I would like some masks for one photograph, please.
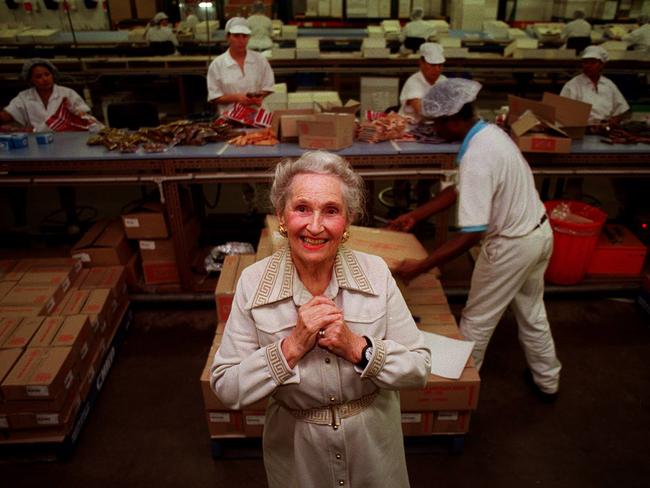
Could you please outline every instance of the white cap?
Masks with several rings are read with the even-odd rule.
[[[440,44],[431,42],[426,42],[420,45],[419,51],[421,55],[427,63],[432,64],[443,64],[446,60],[443,54],[443,48]]]
[[[464,105],[475,100],[482,86],[479,82],[474,81],[461,78],[449,78],[447,79],[438,81],[425,95],[422,100],[422,116],[429,118],[435,118],[455,115],[462,109]]]
[[[239,17],[233,17],[226,22],[225,31],[226,34],[240,34],[251,35],[251,30],[249,26],[248,22],[245,18]]]
[[[582,55],[582,59],[597,59],[604,63],[608,61],[609,57],[607,51],[603,48],[599,46],[592,45],[585,48]]]
[[[156,13],[152,20],[154,24],[158,24],[162,21],[168,19],[168,15],[163,12],[159,12],[157,13]]]

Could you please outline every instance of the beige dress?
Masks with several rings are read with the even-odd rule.
[[[344,320],[354,333],[368,336],[373,343],[374,353],[364,371],[324,349],[315,347],[291,370],[281,352],[281,340],[289,335],[297,320],[297,308],[313,298],[300,281],[287,248],[247,268],[240,278],[221,346],[215,357],[211,372],[211,385],[223,403],[234,409],[241,409],[270,395],[264,426],[264,459],[269,486],[305,488],[350,486],[355,487],[388,486],[396,488],[409,486],[404,454],[398,389],[424,387],[430,366],[430,355],[392,276],[381,258],[348,250],[343,247],[338,252],[331,281],[325,293],[344,311]],[[297,420],[288,409],[308,409],[353,401],[378,392],[372,404],[355,415],[341,419],[339,428]]]

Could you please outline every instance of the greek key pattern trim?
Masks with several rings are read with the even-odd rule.
[[[386,356],[386,347],[384,341],[380,340],[373,340],[373,356],[367,372],[366,376],[376,377],[385,364]]]
[[[379,392],[377,391],[346,403],[320,407],[309,409],[290,409],[286,407],[294,418],[310,423],[322,425],[330,425],[334,422],[335,418],[347,418],[358,414],[373,403]]]
[[[374,294],[374,291],[367,277],[363,271],[356,257],[352,251],[344,247],[341,247],[340,254],[344,259],[346,264],[358,288],[365,293]]]
[[[279,341],[266,347],[266,355],[270,370],[273,377],[277,384],[281,385],[293,375],[285,366],[282,360],[281,353],[279,349]]]
[[[272,255],[267,264],[262,275],[262,278],[255,293],[255,298],[253,304],[253,308],[260,305],[266,304],[270,298],[273,289],[276,281],[279,275],[280,266],[283,256],[288,250],[285,248]]]

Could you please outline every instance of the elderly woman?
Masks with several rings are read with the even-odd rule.
[[[15,123],[23,127],[32,129],[36,132],[57,130],[60,126],[55,119],[55,115],[64,103],[66,110],[80,116],[87,116],[91,110],[81,97],[74,90],[57,84],[59,73],[57,69],[49,60],[37,58],[25,61],[22,68],[22,77],[31,87],[22,91],[0,112],[0,124]],[[82,126],[77,130],[83,130]]]
[[[220,113],[230,110],[236,102],[243,105],[261,105],[264,97],[273,91],[274,79],[273,72],[267,59],[261,54],[247,49],[251,31],[247,19],[240,17],[233,17],[227,23],[225,29],[229,46],[228,50],[216,58],[212,62],[209,67],[207,77],[208,101],[217,106]]]
[[[264,458],[269,487],[389,486],[402,488],[409,485],[402,438],[398,389],[423,387],[430,367],[430,355],[388,268],[380,257],[352,251],[343,245],[349,236],[348,227],[363,210],[363,181],[343,158],[326,152],[308,152],[297,160],[278,164],[270,196],[280,222],[280,233],[287,237],[288,246],[244,270],[238,284],[230,316],[211,370],[211,385],[223,403],[237,410],[269,396],[264,429]]]

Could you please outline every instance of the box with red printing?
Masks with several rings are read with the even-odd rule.
[[[647,248],[632,232],[622,225],[612,224],[606,224],[598,239],[593,255],[587,269],[587,275],[594,275],[638,276],[642,271],[647,252]]]

